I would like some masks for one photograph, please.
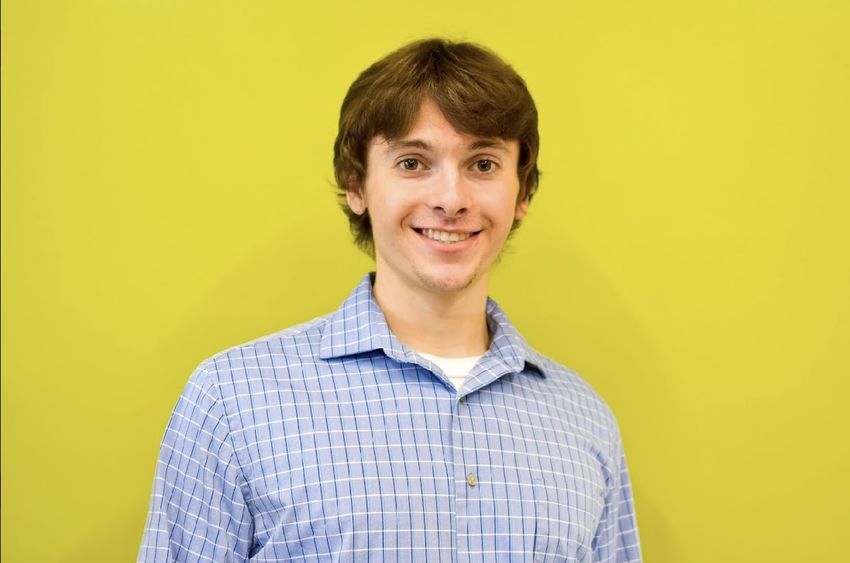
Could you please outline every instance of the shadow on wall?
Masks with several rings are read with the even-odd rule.
[[[85,563],[115,561],[135,561],[142,537],[143,526],[139,526],[139,506],[144,505],[143,511],[147,510],[149,500],[147,495],[141,505],[141,499],[136,499],[127,505],[121,514],[117,514],[107,520],[108,525],[104,527],[102,520],[96,521],[97,529],[91,529],[80,542],[69,551],[67,557],[62,560],[66,563]]]
[[[349,239],[347,225],[335,203],[329,203],[326,209],[287,218],[287,222],[273,237],[258,242],[252,250],[243,252],[231,263],[223,262],[218,284],[182,326],[177,327],[166,342],[188,343],[201,352],[195,360],[196,364],[209,356],[225,349],[307,321],[335,310],[366,272],[374,267],[366,256],[359,253]]]
[[[643,487],[636,487],[634,491],[635,501],[638,511],[638,522],[644,560],[653,563],[683,563],[687,561],[678,542],[675,537],[674,529],[662,511]]]

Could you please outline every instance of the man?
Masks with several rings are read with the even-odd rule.
[[[629,479],[615,418],[597,394],[577,375],[531,349],[487,294],[489,273],[509,235],[524,216],[537,185],[538,134],[536,109],[522,79],[493,53],[473,44],[428,40],[407,45],[371,66],[356,79],[343,102],[334,160],[337,180],[357,243],[375,257],[376,273],[364,278],[338,311],[219,354],[200,364],[180,398],[164,436],[140,561],[595,561],[618,562],[641,560]]]

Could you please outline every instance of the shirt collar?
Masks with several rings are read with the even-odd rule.
[[[421,358],[411,349],[399,341],[389,328],[384,315],[373,296],[371,274],[364,277],[338,309],[330,315],[322,333],[319,354],[320,359],[330,359],[382,350],[386,355],[400,362],[421,363]],[[478,387],[495,378],[508,373],[518,373],[527,368],[543,375],[539,356],[527,343],[512,324],[496,302],[488,298],[486,307],[487,321],[492,336],[490,347],[471,375],[474,387]]]

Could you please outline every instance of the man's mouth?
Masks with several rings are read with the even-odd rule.
[[[439,242],[451,244],[457,243],[468,239],[473,236],[478,234],[478,231],[474,232],[452,232],[433,229],[416,229],[416,231],[426,237]]]

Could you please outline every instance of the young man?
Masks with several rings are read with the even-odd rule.
[[[428,40],[407,45],[371,66],[356,79],[343,103],[334,160],[336,176],[356,241],[376,259],[376,273],[365,277],[337,312],[213,356],[196,370],[176,407],[162,443],[150,512],[138,561],[581,561],[630,562],[641,560],[628,473],[616,421],[599,396],[577,375],[531,349],[487,294],[489,273],[509,235],[524,216],[537,185],[537,109],[522,79],[493,53],[473,44]]]

